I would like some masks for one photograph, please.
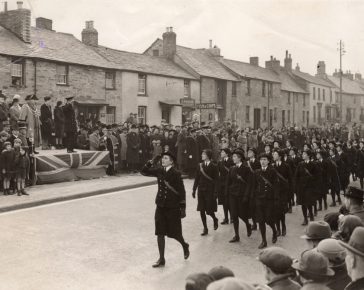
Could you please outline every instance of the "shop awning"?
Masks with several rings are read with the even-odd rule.
[[[75,102],[77,102],[79,104],[90,105],[94,105],[103,106],[108,105],[108,104],[105,99],[99,99],[87,98],[75,97]]]
[[[158,102],[162,105],[173,106],[183,106],[177,101],[171,101],[166,100],[162,101],[160,101]]]

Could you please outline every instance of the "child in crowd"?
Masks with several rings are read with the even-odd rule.
[[[30,166],[30,162],[29,158],[26,153],[26,148],[24,147],[19,147],[19,155],[16,157],[15,162],[15,166],[17,189],[17,194],[18,196],[25,195],[29,195],[25,190],[25,182],[29,175]]]
[[[11,143],[7,141],[8,142],[5,142],[3,146],[4,150],[2,152],[0,156],[0,165],[1,171],[3,178],[3,185],[4,195],[10,195],[10,181],[14,174],[14,167],[15,153],[13,147],[12,149]]]

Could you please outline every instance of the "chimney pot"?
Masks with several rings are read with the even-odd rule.
[[[286,50],[286,59],[288,56],[288,50]]]
[[[4,12],[7,12],[8,11],[7,2],[6,0],[4,3]]]
[[[17,1],[17,3],[18,9],[22,9],[23,7],[22,8],[23,4],[23,1]]]
[[[212,40],[210,38],[209,43],[209,48],[212,48]]]
[[[86,26],[83,30],[81,34],[82,36],[82,42],[86,44],[87,45],[94,46],[98,46],[98,33],[96,29],[94,27],[94,21],[86,21]]]
[[[250,57],[250,64],[255,66],[259,66],[259,58],[257,57]]]

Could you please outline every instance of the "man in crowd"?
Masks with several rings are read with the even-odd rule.
[[[41,105],[40,110],[41,131],[42,137],[42,149],[45,150],[50,149],[50,145],[53,127],[52,110],[50,103],[51,98],[50,96],[46,96],[45,98],[44,96],[44,103]]]
[[[19,104],[20,98],[20,96],[18,95],[14,95],[12,105],[9,110],[9,114],[10,126],[12,130],[14,129],[18,129],[18,123],[20,115],[21,108]]]
[[[1,90],[0,92],[0,132],[3,131],[4,128],[3,123],[5,121],[7,121],[8,117],[8,107],[6,103],[5,104],[6,97],[2,92]]]
[[[364,222],[364,212],[363,201],[364,191],[361,189],[350,185],[348,191],[344,194],[345,198],[345,207],[349,212],[351,214],[357,216]]]

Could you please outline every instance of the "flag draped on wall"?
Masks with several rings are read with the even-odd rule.
[[[35,156],[35,163],[36,161],[35,171],[37,180],[37,184],[45,184],[69,181],[80,179],[89,179],[101,177],[105,175],[105,169],[110,163],[109,151],[85,151],[71,154],[67,153],[45,154],[40,154]]]

